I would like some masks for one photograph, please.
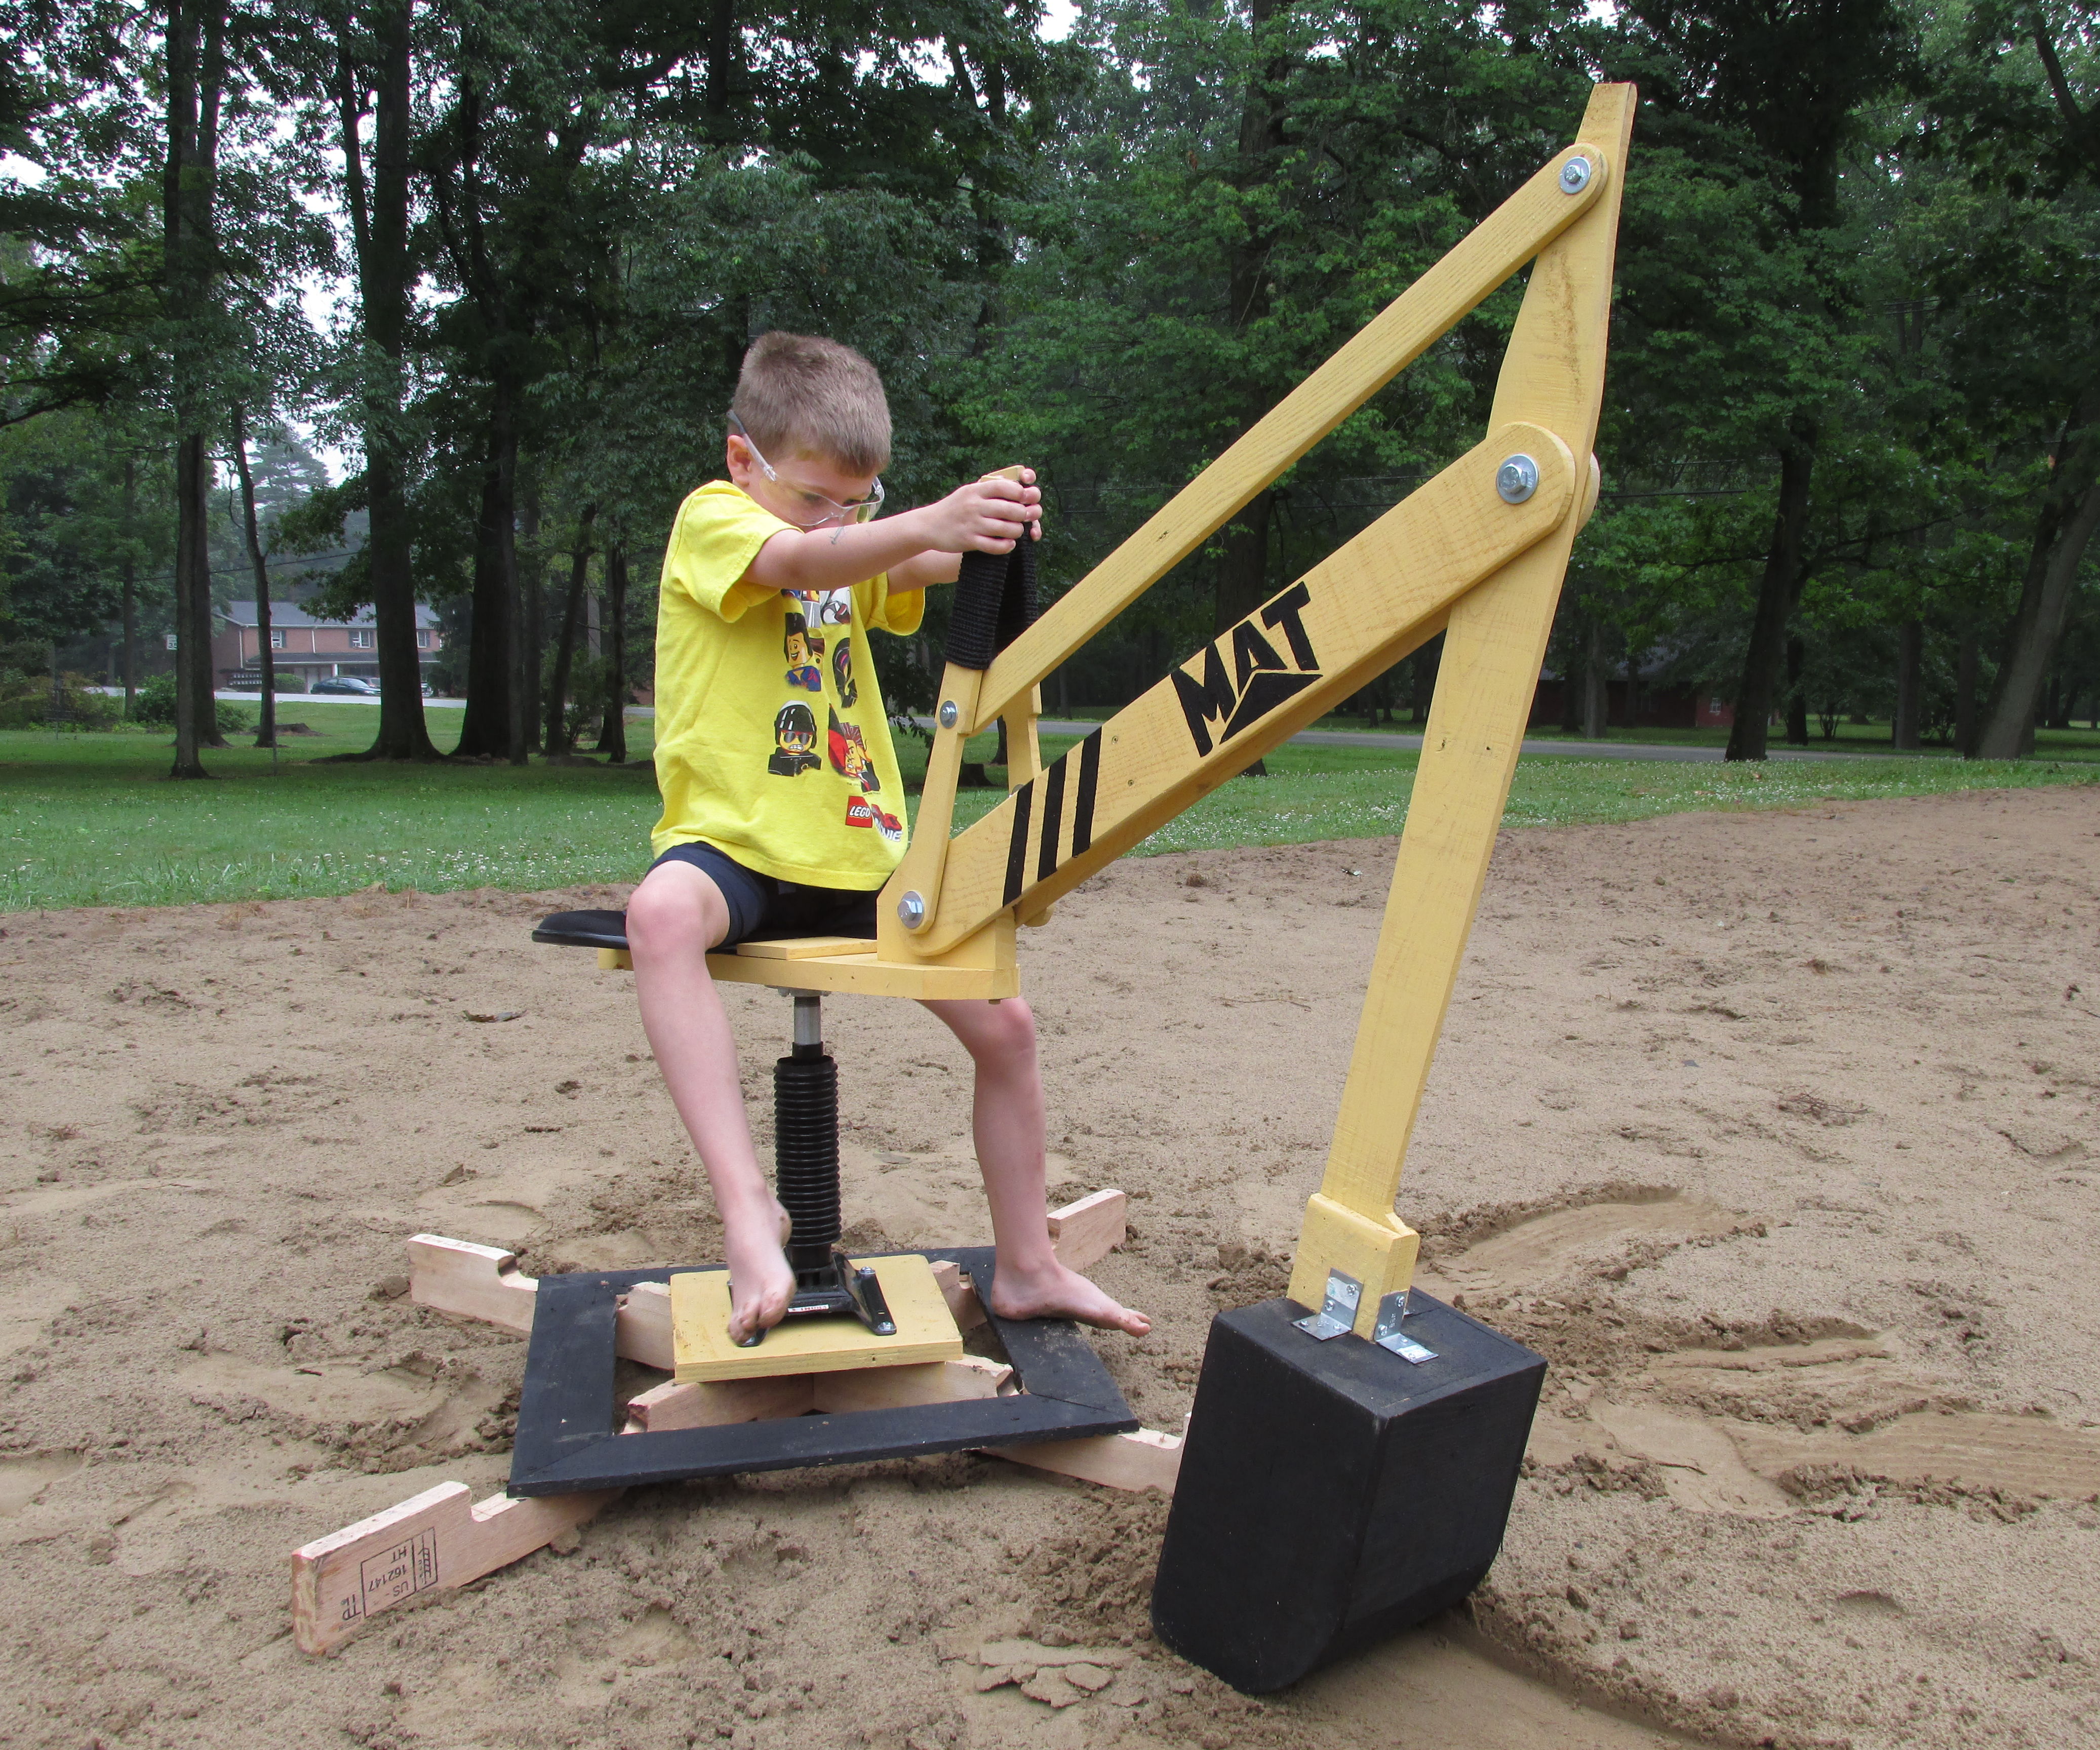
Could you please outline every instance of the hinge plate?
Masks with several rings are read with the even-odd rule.
[[[1410,1290],[1401,1290],[1381,1298],[1373,1339],[1377,1345],[1416,1366],[1436,1358],[1436,1354],[1403,1332],[1402,1325],[1409,1310]]]
[[[1321,1311],[1295,1321],[1296,1327],[1318,1341],[1328,1341],[1350,1330],[1353,1325],[1362,1294],[1362,1283],[1338,1270],[1330,1271]]]

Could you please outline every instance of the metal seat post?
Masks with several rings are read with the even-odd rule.
[[[786,1253],[797,1285],[787,1317],[854,1316],[875,1335],[893,1335],[897,1329],[873,1270],[855,1265],[838,1246],[841,1233],[836,1064],[824,1049],[822,1034],[822,996],[814,990],[792,990],[794,1020],[791,1053],[776,1060],[774,1073],[776,1188],[792,1223]],[[763,1332],[754,1333],[748,1344],[762,1342]]]

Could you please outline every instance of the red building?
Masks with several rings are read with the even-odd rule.
[[[370,607],[348,622],[315,619],[295,606],[272,604],[271,642],[276,671],[280,677],[298,676],[308,687],[316,679],[342,676],[377,679],[376,624]],[[255,602],[236,600],[219,619],[221,629],[213,641],[213,664],[217,685],[259,685],[260,655]],[[417,655],[426,677],[443,644],[435,612],[420,603],[416,609]]]

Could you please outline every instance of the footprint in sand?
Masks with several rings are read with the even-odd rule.
[[[11,1455],[0,1459],[0,1519],[13,1519],[35,1505],[52,1484],[80,1468],[83,1460],[76,1453]]]
[[[51,1278],[33,1278],[0,1290],[0,1357],[11,1355],[36,1342],[49,1320],[76,1301],[78,1293],[77,1284]]]
[[[1976,1413],[1959,1406],[1959,1382],[1935,1378],[1898,1359],[1879,1334],[1825,1322],[1812,1340],[1725,1350],[1692,1349],[1645,1355],[1601,1389],[1577,1380],[1568,1394],[1573,1415],[1542,1408],[1528,1450],[1535,1464],[1555,1470],[1581,1461],[1641,1460],[1656,1467],[1673,1502],[1690,1510],[1769,1518],[1793,1511],[1798,1502],[1783,1486],[1818,1468],[1902,1486],[1988,1490],[2027,1498],[2082,1498],[2100,1492],[2100,1428],[2065,1426],[2045,1417]],[[1744,1219],[1717,1206],[1665,1192],[1648,1200],[1594,1203],[1535,1214],[1473,1245],[1422,1279],[1428,1291],[1504,1294],[1623,1272],[1618,1263],[1650,1242],[1745,1232]]]
[[[254,1398],[299,1421],[320,1425],[360,1424],[403,1417],[421,1418],[437,1408],[447,1395],[442,1386],[398,1369],[367,1373],[355,1360],[325,1361],[296,1369],[261,1365],[231,1355],[214,1354],[178,1371],[175,1384],[191,1394]]]
[[[513,1248],[535,1236],[545,1223],[547,1210],[560,1197],[574,1193],[596,1179],[590,1169],[579,1166],[526,1166],[464,1174],[421,1195],[416,1201],[420,1219],[430,1231],[486,1244]]]
[[[1419,1272],[1418,1279],[1427,1291],[1445,1298],[1455,1291],[1476,1295],[1501,1295],[1530,1292],[1615,1271],[1622,1276],[1626,1259],[1643,1250],[1743,1232],[1752,1225],[1740,1214],[1667,1187],[1630,1197],[1551,1208],[1527,1215]]]
[[[2029,1499],[2080,1499],[2100,1492],[2100,1429],[2067,1427],[2045,1418],[1956,1411],[1912,1410],[1856,1434],[1833,1423],[1803,1431],[1783,1422],[1720,1416],[1639,1400],[1639,1381],[1590,1401],[1580,1420],[1542,1411],[1534,1425],[1529,1453],[1542,1467],[1558,1470],[1584,1456],[1604,1463],[1627,1457],[1655,1465],[1673,1501],[1691,1510],[1771,1517],[1792,1510],[1798,1502],[1780,1486],[1818,1470],[1902,1487],[1988,1491]],[[1701,1358],[1659,1356],[1661,1375],[1689,1371],[1668,1365]],[[1785,1364],[1768,1351],[1748,1351],[1777,1368]],[[1740,1401],[1746,1413],[1759,1407],[1747,1393]]]
[[[497,1403],[501,1395],[496,1386],[476,1375],[449,1385],[406,1366],[368,1372],[365,1363],[352,1356],[289,1368],[258,1364],[228,1354],[213,1354],[176,1373],[173,1383],[198,1401],[214,1398],[258,1400],[289,1420],[299,1432],[332,1446],[395,1452],[419,1450],[431,1457],[452,1450]]]

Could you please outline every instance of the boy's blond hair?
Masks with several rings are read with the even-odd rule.
[[[731,410],[754,444],[772,461],[802,452],[836,465],[850,474],[874,474],[887,465],[890,457],[891,423],[881,379],[873,365],[857,350],[827,339],[777,331],[763,335],[749,347],[743,359]]]

